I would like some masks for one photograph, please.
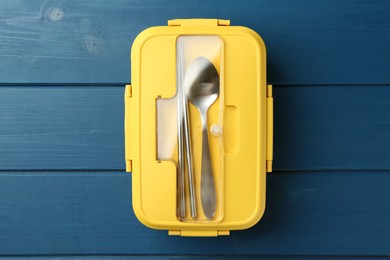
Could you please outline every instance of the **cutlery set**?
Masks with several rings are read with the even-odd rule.
[[[202,128],[201,159],[201,203],[204,214],[208,220],[214,218],[216,207],[216,193],[208,137],[208,132],[207,115],[209,107],[218,99],[220,83],[218,72],[212,63],[206,58],[201,56],[192,61],[186,70],[182,89],[178,91],[177,101],[178,105],[178,138],[179,192],[179,212],[180,218],[186,218],[185,205],[185,173],[187,173],[190,201],[191,216],[194,220],[197,218],[195,190],[193,164],[193,156],[191,144],[190,122],[188,106],[189,102],[197,108],[201,121]]]

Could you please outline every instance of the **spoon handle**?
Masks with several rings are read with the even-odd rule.
[[[203,211],[206,217],[206,218],[210,219],[214,217],[215,213],[216,203],[216,196],[215,185],[212,170],[211,158],[210,153],[208,137],[207,116],[204,120],[202,132],[202,159],[201,164],[202,162],[201,171],[201,199]]]

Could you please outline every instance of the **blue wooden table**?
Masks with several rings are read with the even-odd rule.
[[[183,256],[196,260],[198,256],[230,256],[246,258],[261,256],[265,258],[300,259],[329,257],[333,259],[390,256],[390,3],[384,0],[364,1],[313,1],[305,0],[247,1],[165,0],[161,1],[57,0],[38,1],[20,0],[0,0],[0,256],[28,256],[87,259],[95,257],[114,259],[126,259],[132,256],[143,259],[156,259]],[[207,17],[230,19],[232,24],[250,27],[262,36],[267,46],[268,82],[274,85],[275,107],[275,137],[274,172],[267,176],[267,208],[263,219],[251,230],[232,232],[230,237],[210,238],[191,238],[169,237],[165,231],[150,230],[137,221],[131,209],[131,175],[125,172],[123,130],[124,108],[123,100],[124,84],[131,82],[129,57],[131,44],[137,34],[147,27],[166,24],[169,18]]]

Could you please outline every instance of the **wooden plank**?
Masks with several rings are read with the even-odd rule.
[[[195,260],[199,259],[210,260],[216,259],[219,260],[226,260],[230,259],[245,260],[261,259],[262,260],[283,260],[287,259],[294,260],[305,260],[309,259],[322,260],[348,260],[352,258],[355,259],[369,260],[386,259],[390,259],[390,257],[384,256],[377,257],[375,256],[330,256],[262,256],[230,255],[222,255],[218,256],[214,255],[211,256],[207,255],[162,255],[133,255],[98,255],[64,256],[52,256],[54,255],[46,256],[27,256],[29,255],[21,256],[0,256],[0,260],[22,260],[26,259],[41,260],[107,260],[129,260],[127,259],[136,260],[178,260],[176,259]]]
[[[386,172],[332,172],[316,173],[310,172],[269,174],[267,182],[267,208],[264,218],[254,227],[244,231],[234,231],[229,237],[211,238],[193,238],[169,237],[166,231],[158,231],[147,228],[138,222],[131,210],[131,175],[121,172],[104,173],[42,172],[38,174],[18,173],[13,172],[0,174],[0,255],[97,255],[101,254],[110,255],[130,254],[135,255],[239,255],[253,256],[258,255],[273,256],[314,255],[333,256],[390,256],[390,249],[389,245],[390,227],[386,224],[390,215],[390,204],[385,202],[390,201],[390,175]]]
[[[124,107],[123,98],[124,88],[108,87],[67,87],[63,86],[53,87],[0,87],[0,169],[43,169],[47,170],[54,169],[124,169],[124,148],[123,133]]]
[[[268,260],[283,260],[287,259],[292,260],[305,260],[309,259],[322,260],[348,260],[352,258],[354,259],[369,260],[386,259],[390,259],[390,257],[384,256],[377,257],[375,256],[370,257],[364,256],[261,256],[223,255],[219,256],[197,255],[152,255],[99,255],[77,256],[53,256],[12,256],[8,257],[0,256],[0,260],[22,260],[26,259],[37,260],[118,260],[161,260],[175,260],[179,259],[190,260],[198,260],[196,259],[211,260],[215,259],[218,260],[228,260],[232,259],[241,260],[251,260],[255,259]]]
[[[123,87],[67,87],[63,86],[51,87],[28,86],[24,87],[0,87],[0,170],[56,170],[67,169],[99,170],[124,169],[124,143],[123,122],[124,118]],[[348,169],[362,170],[367,169],[386,170],[390,169],[390,118],[388,114],[390,110],[390,87],[359,86],[329,87],[324,86],[310,87],[301,87],[297,86],[285,87],[276,86],[274,91],[275,101],[275,130],[274,169],[278,171]]]
[[[333,169],[337,170],[354,169],[361,170],[368,169],[385,170],[390,169],[390,117],[388,111],[390,111],[390,90],[387,86],[380,87],[358,86],[313,87],[307,86],[305,87],[276,87],[274,92],[275,100],[275,138],[274,161],[276,170],[302,170],[309,169],[314,170]]]
[[[390,19],[390,2],[383,0],[370,1],[352,5],[347,0],[317,1],[249,1],[244,4],[240,1],[230,1],[228,5],[222,0],[210,2],[205,0],[176,2],[172,0],[156,1],[150,0],[144,1],[124,0],[113,3],[109,0],[95,1],[91,0],[81,1],[72,0],[66,1],[57,0],[53,1],[3,0],[0,4],[0,82],[11,83],[70,83],[106,83],[129,82],[130,66],[129,57],[131,44],[137,34],[148,27],[166,24],[169,18],[213,17],[231,19],[233,25],[243,25],[254,29],[265,39],[268,52],[268,82],[275,84],[354,84],[358,83],[389,84],[390,47],[388,48]]]

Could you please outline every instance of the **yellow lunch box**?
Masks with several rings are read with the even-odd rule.
[[[132,173],[132,205],[137,218],[145,225],[151,228],[168,230],[170,235],[193,236],[208,236],[229,235],[230,231],[249,228],[259,221],[265,210],[266,172],[272,172],[273,122],[273,109],[272,86],[266,84],[266,48],[260,36],[252,30],[242,26],[230,26],[230,20],[206,19],[179,19],[168,21],[168,26],[163,26],[148,28],[137,36],[131,50],[132,84],[125,87],[125,149],[126,171]]]

